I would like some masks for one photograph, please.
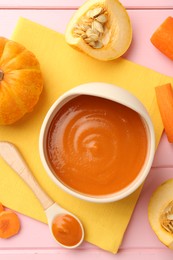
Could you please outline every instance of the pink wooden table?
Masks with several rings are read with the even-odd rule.
[[[99,258],[99,260],[107,259],[108,260],[136,260],[140,258],[140,260],[173,260],[173,252],[160,243],[151,229],[148,222],[147,213],[148,201],[154,189],[165,180],[173,177],[173,145],[169,144],[164,133],[163,134],[155,158],[151,171],[147,179],[122,243],[118,254],[114,255],[100,249],[88,243],[84,243],[80,248],[72,251],[65,250],[61,248],[54,242],[49,233],[48,227],[44,224],[19,214],[21,220],[22,226],[20,234],[8,240],[0,240],[0,260],[8,260],[13,259],[24,260],[33,259],[31,260],[46,259],[59,259],[63,260],[67,259],[76,260],[94,259]],[[173,76],[173,62],[168,59],[154,48],[149,41],[150,37],[154,31],[162,22],[166,18],[173,15],[173,1],[169,0],[124,0],[120,1],[125,5],[130,16],[133,28],[133,42],[129,50],[124,57],[135,62],[153,69],[169,76]],[[39,23],[57,31],[63,33],[69,19],[77,7],[82,4],[85,0],[73,0],[73,2],[68,0],[36,0],[0,0],[0,15],[1,19],[0,28],[0,35],[9,38],[20,16],[24,17]]]

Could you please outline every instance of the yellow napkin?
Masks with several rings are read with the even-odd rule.
[[[86,234],[85,239],[90,242],[102,248],[111,252],[116,253],[121,243],[124,234],[140,192],[140,188],[127,198],[117,202],[106,204],[96,204],[82,201],[71,196],[65,193],[57,187],[49,178],[44,170],[39,157],[38,146],[38,140],[40,128],[45,115],[52,103],[65,91],[82,83],[98,81],[112,83],[127,89],[138,97],[144,104],[148,110],[152,118],[154,124],[157,142],[157,145],[163,129],[156,103],[154,89],[155,86],[169,82],[173,83],[173,79],[133,63],[121,58],[115,61],[105,62],[98,61],[85,55],[73,49],[66,44],[63,35],[25,19],[21,17],[13,34],[12,39],[22,44],[34,53],[40,62],[45,84],[43,92],[39,101],[33,112],[27,115],[20,121],[10,126],[0,127],[0,140],[12,141],[20,150],[34,175],[40,184],[51,197],[61,205],[78,216],[83,222]],[[0,159],[0,201],[5,205],[15,210],[40,221],[46,222],[45,214],[40,204],[30,190],[16,174]]]

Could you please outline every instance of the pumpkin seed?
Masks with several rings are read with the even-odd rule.
[[[86,24],[81,24],[80,27],[80,29],[84,31],[85,33],[90,27],[90,26]]]
[[[87,17],[91,18],[95,18],[96,17],[100,14],[102,14],[100,13],[104,10],[103,9],[102,7],[97,7],[93,9],[88,11],[87,13]]]
[[[171,233],[169,228],[163,224],[162,223],[162,227],[167,231],[170,233]]]
[[[85,33],[81,35],[82,40],[83,39],[87,38],[87,35]]]
[[[74,26],[74,36],[79,37],[81,37],[88,44],[92,47],[97,49],[102,48],[109,39],[109,37],[106,37],[108,30],[106,26],[103,25],[107,22],[108,18],[106,10],[102,7],[95,7],[97,8],[92,9],[87,12],[85,16],[83,16],[79,23]]]
[[[82,18],[81,23],[82,24],[87,25],[85,26],[90,26],[90,28],[93,20],[92,18],[84,18],[86,17]]]
[[[170,233],[173,233],[173,201],[171,201],[163,211],[161,215],[160,216],[160,223],[163,228]]]
[[[167,219],[169,220],[173,220],[173,214],[169,214],[168,216],[167,214]]]
[[[93,41],[93,39],[89,37],[88,37],[84,39],[86,43],[89,43]]]
[[[96,18],[97,21],[103,24],[107,22],[107,16],[104,14],[102,14],[97,17]]]
[[[90,27],[86,32],[86,34],[89,38],[90,34],[93,34],[93,31]]]
[[[92,39],[94,40],[92,41],[97,41],[98,39],[99,38],[97,34],[90,34],[90,36],[88,36]]]
[[[74,35],[75,34],[79,36],[83,34],[84,32],[83,31],[79,29],[75,29],[74,31]]]
[[[94,28],[92,28],[93,33],[99,36],[101,35],[99,31]]]
[[[92,38],[93,40],[97,41],[99,36],[99,35],[96,30],[94,30],[90,28],[86,31],[86,34],[87,36]]]
[[[95,41],[91,41],[93,42],[89,42],[89,44],[90,46],[95,48]]]
[[[98,32],[103,33],[104,29],[102,24],[96,20],[94,20],[92,24],[92,28],[97,30]]]
[[[98,49],[103,47],[103,43],[100,41],[96,41],[95,44],[94,48]]]

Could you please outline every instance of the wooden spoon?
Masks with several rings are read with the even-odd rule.
[[[83,226],[81,222],[78,218],[68,211],[61,207],[50,198],[43,190],[39,185],[38,183],[32,174],[26,163],[14,144],[7,142],[2,142],[1,140],[0,145],[0,155],[9,166],[18,174],[31,189],[33,191],[37,198],[40,202],[44,210],[47,217],[49,228],[52,234],[56,241],[57,242],[62,246],[66,248],[75,248],[79,246],[83,241],[84,237],[84,231]],[[81,229],[81,236],[77,243],[73,245],[67,245],[57,240],[57,238],[52,231],[52,228],[53,222],[58,215],[69,215],[73,218],[78,222]],[[69,229],[69,234],[70,236],[71,232]],[[62,225],[61,227],[60,226],[62,232]]]

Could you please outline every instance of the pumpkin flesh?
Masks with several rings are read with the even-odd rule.
[[[173,212],[173,208],[170,208],[170,214],[166,207],[173,201],[172,191],[173,189],[173,179],[169,179],[158,187],[154,192],[151,197],[149,204],[148,211],[149,222],[153,230],[160,241],[164,244],[171,249],[173,249],[173,231],[168,229],[167,231],[167,227],[162,224],[163,220],[163,217],[166,218],[170,215],[172,216],[171,210]],[[165,212],[167,213],[165,215],[164,211]]]
[[[119,57],[123,55],[129,47],[132,39],[132,29],[129,17],[125,9],[118,0],[88,0],[81,6],[73,16],[67,26],[65,35],[67,43],[72,46],[80,50],[97,59],[102,60],[111,60]],[[73,32],[76,24],[80,24],[84,16],[86,17],[88,11],[98,7],[103,7],[106,11],[107,16],[108,20],[105,24],[105,31],[103,34],[103,47],[98,49],[97,48],[93,48],[88,44],[86,44],[84,40],[80,37],[75,37]]]

